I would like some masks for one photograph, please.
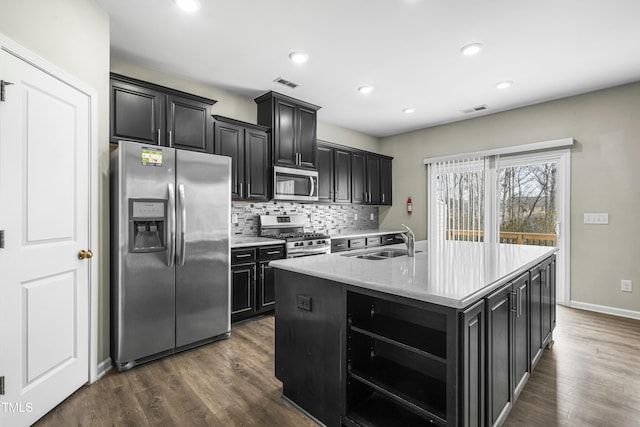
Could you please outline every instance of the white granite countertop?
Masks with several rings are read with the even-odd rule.
[[[331,238],[348,238],[371,237],[381,235],[403,233],[407,231],[404,229],[367,229],[365,230],[346,230],[338,234],[331,234]]]
[[[318,277],[359,287],[459,309],[466,307],[533,267],[557,251],[555,247],[457,242],[452,241],[432,243],[425,241],[416,242],[416,253],[414,258],[403,256],[380,260],[358,259],[355,255],[391,249],[406,249],[405,245],[401,244],[361,250],[273,261],[269,264],[276,268]]]
[[[266,238],[254,236],[231,236],[230,243],[230,248],[236,248],[256,246],[272,245],[279,244],[284,244],[286,241],[279,239]]]

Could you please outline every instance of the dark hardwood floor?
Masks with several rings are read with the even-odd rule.
[[[124,373],[110,373],[95,383],[81,388],[37,423],[38,427],[57,426],[316,426],[313,422],[281,397],[281,383],[273,376],[274,350],[274,321],[272,315],[234,326],[231,338],[141,366]],[[640,426],[640,321],[558,307],[558,325],[554,333],[555,345],[545,352],[506,421],[505,426]]]

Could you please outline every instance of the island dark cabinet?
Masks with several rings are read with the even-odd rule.
[[[452,352],[448,351],[447,328],[449,313],[422,309],[354,292],[347,291],[347,315],[346,408],[345,421],[353,425],[385,426],[390,425],[417,425],[424,423],[442,426],[447,425],[447,377],[450,373],[451,366],[455,364]]]
[[[540,265],[531,270],[530,275],[530,348],[530,362],[532,369],[537,363],[542,355],[543,349],[542,324],[542,299],[543,277],[544,271],[542,265]]]
[[[233,200],[243,200],[266,201],[270,199],[269,162],[269,137],[268,128],[247,123],[220,116],[214,116],[215,121],[214,128],[215,154],[231,157],[232,161],[231,187]]]
[[[211,153],[213,152],[213,142],[211,108],[216,101],[146,82],[112,73],[110,96],[110,142],[117,143],[120,139],[147,144],[158,145]]]
[[[551,347],[553,345],[552,336],[552,332],[555,327],[556,283],[556,260],[554,256],[531,270],[530,315],[531,326],[530,349],[531,366],[534,367],[538,362],[543,352],[545,346]]]
[[[460,400],[462,409],[461,414],[462,426],[467,427],[477,427],[484,426],[485,411],[485,331],[486,326],[485,301],[481,301],[461,312],[461,335],[462,383]]]
[[[317,111],[320,107],[274,92],[269,92],[255,99],[258,106],[258,124],[272,128],[273,163],[282,166],[316,169],[316,157]]]
[[[530,372],[529,353],[529,322],[528,301],[530,276],[528,271],[513,282],[486,298],[487,310],[487,375],[488,387],[487,391],[488,425],[499,425],[503,423],[515,400],[524,386]]]
[[[517,267],[508,276],[517,278],[500,285],[494,282],[486,293],[466,301],[464,307],[423,301],[353,285],[347,277],[338,282],[276,267],[276,318],[275,343],[276,375],[283,383],[283,394],[327,426],[415,426],[432,425],[452,427],[491,426],[503,423],[531,373],[529,345],[531,341],[533,280],[538,280],[540,296],[538,329],[541,346],[543,341],[543,302],[555,303],[554,288],[555,254],[536,267]],[[551,304],[545,312],[552,330],[554,309]],[[549,297],[543,296],[544,280],[549,280]],[[340,274],[352,274],[351,266]]]

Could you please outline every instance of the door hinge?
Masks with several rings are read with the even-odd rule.
[[[5,87],[9,85],[13,85],[13,83],[2,80],[0,80],[0,102],[5,102]]]
[[[5,393],[5,378],[4,376],[0,376],[0,395],[4,395]]]
[[[0,249],[4,249],[5,247],[5,230],[0,230]]]

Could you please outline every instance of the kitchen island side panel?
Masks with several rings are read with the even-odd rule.
[[[342,405],[341,382],[341,345],[343,341],[342,329],[345,322],[345,313],[341,285],[318,278],[282,270],[275,269],[275,375],[283,384],[283,395],[327,426],[340,426],[340,409]]]

